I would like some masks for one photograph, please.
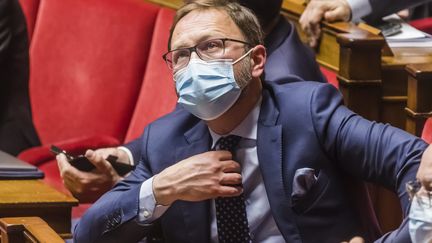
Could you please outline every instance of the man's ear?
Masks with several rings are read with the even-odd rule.
[[[259,45],[255,46],[251,54],[251,71],[252,77],[257,78],[259,78],[262,74],[264,72],[264,68],[266,60],[266,50],[264,46],[262,45]]]

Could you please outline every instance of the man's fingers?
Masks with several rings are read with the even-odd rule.
[[[221,186],[219,190],[219,197],[233,197],[241,195],[243,192],[243,188],[239,186]]]
[[[333,9],[333,10],[325,12],[324,15],[324,20],[325,20],[329,22],[334,22],[340,20],[341,20],[342,16],[341,17],[341,12],[337,9]]]
[[[327,10],[327,6],[325,2],[319,1],[311,1],[305,11],[300,18],[299,22],[308,39],[308,44],[312,47],[316,47],[321,32],[320,27],[320,23],[324,16],[324,14]]]
[[[232,153],[229,151],[223,150],[219,150],[217,151],[212,151],[208,152],[215,156],[220,160],[231,160],[232,158]]]
[[[351,16],[350,10],[346,8],[343,6],[338,6],[334,8],[325,12],[324,15],[324,19],[329,22],[343,21],[348,22]]]
[[[321,30],[320,25],[313,25],[311,29],[310,30],[308,37],[308,41],[310,46],[312,47],[316,47],[318,45],[318,41],[320,37],[321,33]]]
[[[219,183],[222,185],[241,185],[242,181],[242,177],[241,174],[237,173],[225,173],[222,178],[221,182]]]
[[[71,167],[70,163],[67,160],[65,155],[63,154],[58,154],[56,157],[56,158],[58,165],[60,173],[70,167]]]
[[[105,159],[102,155],[92,150],[87,150],[85,154],[85,156],[97,169],[103,173],[110,173],[113,169],[110,163],[107,161]]]
[[[64,154],[60,154],[56,156],[57,164],[58,162],[59,171],[63,178],[66,174],[79,174],[80,172],[80,171],[71,165],[67,160],[65,155]]]
[[[241,167],[239,163],[235,161],[231,160],[227,160],[225,161],[220,161],[220,163],[222,167],[222,171],[225,172],[233,172],[240,173],[241,171]]]
[[[352,238],[349,243],[364,243],[364,242],[363,238],[357,236],[357,237]]]

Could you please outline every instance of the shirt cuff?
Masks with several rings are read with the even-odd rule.
[[[140,190],[139,201],[139,211],[138,220],[140,224],[149,224],[163,215],[163,213],[170,207],[168,206],[160,205],[156,205],[156,201],[154,197],[153,190],[153,176],[151,178],[142,183]]]
[[[128,155],[130,165],[133,165],[131,166],[135,165],[133,157],[131,152],[127,147],[123,146],[120,146],[116,148],[123,151],[127,154],[127,157]]]
[[[363,0],[347,0],[348,3],[351,9],[351,21],[356,23],[361,21],[361,17],[362,18],[372,13],[372,8],[370,2],[367,0],[361,1]]]

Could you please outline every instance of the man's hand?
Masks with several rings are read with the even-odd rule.
[[[349,21],[351,17],[351,10],[350,6],[346,0],[311,0],[308,4],[305,10],[301,16],[299,21],[302,28],[305,32],[308,38],[308,44],[312,47],[316,46],[320,37],[321,32],[320,23],[323,19],[329,22],[342,21]]]
[[[241,186],[242,178],[240,173],[241,169],[239,164],[232,160],[232,156],[230,152],[226,151],[211,151],[196,155],[191,157],[173,165],[167,168],[155,176],[153,182],[153,190],[155,198],[158,204],[169,205],[177,200],[194,201],[200,201],[213,198],[222,197],[230,197],[240,195],[243,191]]]
[[[85,155],[96,168],[92,171],[88,172],[81,171],[70,165],[65,156],[66,155],[60,154],[56,157],[63,183],[68,190],[83,203],[95,202],[99,197],[112,188],[116,183],[122,179],[113,168],[109,162],[104,159],[111,155],[119,157],[118,161],[129,163],[129,156],[123,151],[116,148],[105,148],[103,149],[99,149],[95,151],[91,150],[87,150]]]
[[[364,243],[364,242],[363,238],[357,236],[353,238],[348,242],[348,243]],[[347,242],[341,242],[343,243],[347,243]]]
[[[432,191],[432,145],[429,145],[427,149],[424,152],[422,156],[421,163],[418,170],[417,175],[417,177],[427,191]]]

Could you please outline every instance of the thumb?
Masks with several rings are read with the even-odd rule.
[[[86,151],[85,156],[97,169],[103,173],[109,173],[111,165],[107,162],[106,162],[104,158],[93,150],[90,149]]]
[[[345,21],[345,19],[341,11],[337,8],[330,10],[324,13],[324,19],[329,22],[341,21]]]
[[[93,159],[95,155],[94,151],[90,149],[88,149],[85,154],[85,158],[86,157],[89,159]]]
[[[364,242],[363,238],[357,236],[353,238],[352,238],[349,243],[364,243]]]

